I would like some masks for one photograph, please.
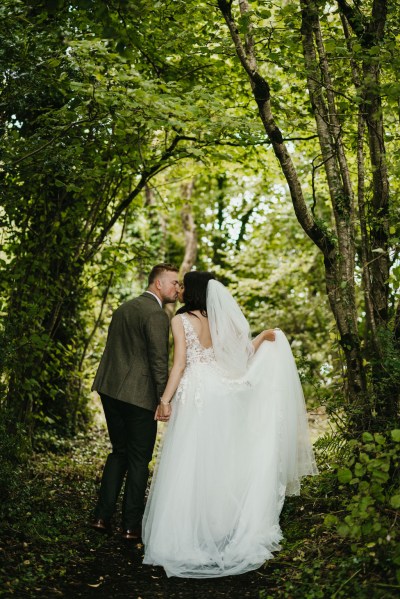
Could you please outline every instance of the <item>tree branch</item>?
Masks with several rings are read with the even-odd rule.
[[[79,120],[69,124],[67,127],[64,127],[52,138],[39,147],[25,155],[17,159],[10,164],[13,166],[21,162],[42,151],[55,142],[60,136],[68,131],[73,127],[80,124],[92,122],[96,119],[92,118],[89,119],[85,119]]]
[[[338,5],[340,10],[347,20],[352,28],[354,32],[359,38],[363,38],[366,30],[362,14],[354,8],[348,4],[346,0],[337,0]]]
[[[251,27],[249,27],[246,39],[246,50],[244,47],[231,10],[231,4],[224,0],[218,0],[218,6],[227,24],[239,59],[249,78],[254,98],[257,104],[260,116],[275,153],[279,161],[284,175],[288,184],[294,208],[298,221],[306,233],[319,248],[328,260],[335,247],[335,243],[325,229],[318,225],[312,215],[305,201],[301,185],[294,165],[283,139],[282,133],[276,124],[271,108],[270,99],[270,88],[268,83],[258,72],[256,59],[254,51],[254,44],[251,38]],[[248,13],[248,3],[244,0],[240,0],[241,15]]]
[[[149,179],[169,165],[169,160],[173,155],[176,147],[180,141],[185,140],[194,141],[193,137],[181,135],[176,135],[172,142],[162,155],[159,161],[150,168],[146,170],[144,170],[139,181],[133,190],[128,195],[116,208],[113,215],[108,222],[103,228],[85,256],[85,260],[91,259],[104,240],[104,239],[124,211],[131,203],[136,196],[142,191]]]

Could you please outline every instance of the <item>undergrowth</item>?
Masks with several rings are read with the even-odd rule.
[[[399,478],[400,446],[400,430],[395,430],[384,433],[364,433],[362,439],[346,442],[328,435],[316,445],[321,472],[317,478],[306,480],[300,497],[287,499],[282,515],[281,522],[285,538],[283,549],[274,560],[267,562],[264,571],[266,579],[277,583],[260,594],[260,599],[273,599],[277,596],[296,599],[341,598],[368,599],[385,599],[399,596],[400,586],[400,550],[398,524],[400,501]],[[327,461],[327,448],[331,459]]]
[[[0,596],[20,597],[52,597],[61,594],[59,590],[65,579],[67,571],[75,568],[78,576],[86,561],[90,561],[90,550],[83,552],[81,547],[95,546],[104,540],[88,531],[87,523],[92,511],[96,482],[103,460],[104,442],[99,443],[99,431],[94,431],[90,434],[78,436],[72,441],[53,440],[53,450],[30,455],[24,454],[20,455],[14,451],[2,452],[3,458],[0,468],[0,565]],[[105,432],[101,431],[101,436],[105,438]]]

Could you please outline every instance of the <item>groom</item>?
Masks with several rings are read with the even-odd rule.
[[[176,302],[179,290],[178,269],[171,265],[162,263],[153,267],[148,277],[148,289],[142,295],[121,305],[113,314],[104,352],[92,388],[100,394],[112,448],[105,465],[92,528],[101,532],[110,531],[110,523],[123,482],[126,477],[122,508],[123,539],[139,541],[141,536],[141,522],[144,509],[144,499],[148,476],[148,464],[151,460],[158,427],[153,415],[156,409],[160,420],[167,419],[163,417],[163,407],[159,403],[168,379],[168,352],[169,318],[162,308],[164,304]]]

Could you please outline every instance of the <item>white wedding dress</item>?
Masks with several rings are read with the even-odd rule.
[[[173,400],[171,416],[158,459],[143,520],[144,563],[163,566],[168,576],[207,578],[239,574],[258,568],[280,548],[281,533],[279,519],[285,495],[299,493],[301,476],[318,473],[309,439],[306,409],[296,366],[286,336],[277,329],[275,342],[264,342],[256,353],[249,359],[239,379],[223,369],[223,343],[217,345],[210,321],[213,345],[210,349],[202,347],[187,314],[181,314],[186,341],[186,368]],[[209,320],[212,310],[208,308]]]

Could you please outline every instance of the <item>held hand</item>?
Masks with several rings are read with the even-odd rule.
[[[154,419],[156,420],[163,421],[168,421],[170,417],[171,413],[171,403],[165,404],[161,403],[157,407]]]
[[[275,341],[275,332],[273,329],[269,329],[264,331],[264,340],[271,341]]]
[[[168,420],[170,418],[171,414],[171,403],[166,404],[162,403],[160,403],[160,414],[161,418]]]

